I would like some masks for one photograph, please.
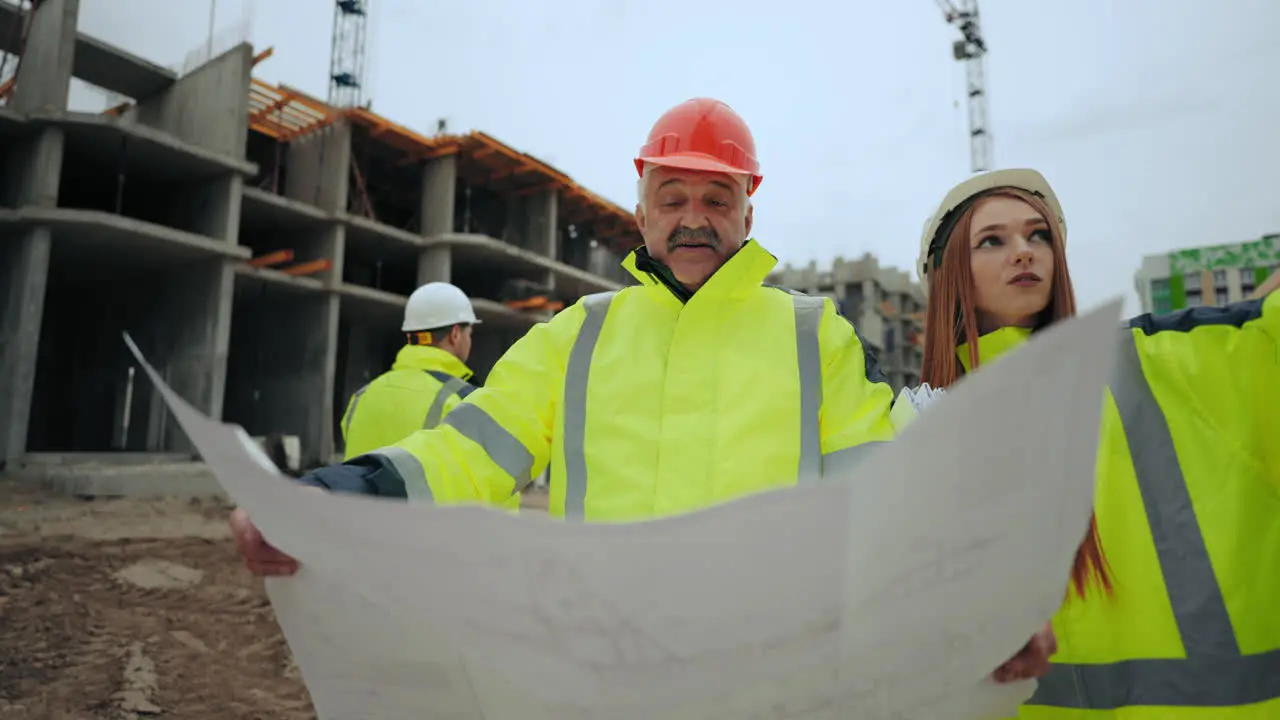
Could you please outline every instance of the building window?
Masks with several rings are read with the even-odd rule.
[[[1218,270],[1213,272],[1213,280],[1215,287],[1221,288],[1225,288],[1227,284],[1227,272],[1224,270]]]
[[[1199,307],[1203,305],[1201,294],[1200,292],[1190,292],[1189,290],[1186,294],[1186,307],[1190,308],[1193,307]]]
[[[1255,269],[1250,267],[1251,268],[1243,268],[1239,269],[1239,277],[1242,285],[1246,285],[1251,286],[1255,284]]]
[[[1215,305],[1222,306],[1230,303],[1228,290],[1224,288],[1219,288],[1215,290]]]
[[[1184,275],[1184,285],[1189,288],[1199,288],[1201,285],[1201,273],[1197,272],[1191,272]]]
[[[1169,281],[1166,277],[1159,279],[1151,280],[1150,286],[1152,295],[1167,295],[1169,291]]]
[[[884,351],[890,353],[894,351],[895,347],[895,334],[893,328],[886,328],[884,335]]]

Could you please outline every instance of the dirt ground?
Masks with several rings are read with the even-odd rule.
[[[227,507],[212,500],[83,500],[34,491],[11,480],[0,480],[0,720],[130,720],[141,718],[302,720],[316,717],[259,580],[249,577],[234,553],[226,526]]]

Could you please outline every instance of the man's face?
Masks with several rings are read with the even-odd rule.
[[[640,202],[636,210],[637,222],[650,255],[670,268],[678,280],[689,289],[696,290],[741,247],[749,235],[752,225],[752,211],[743,180],[724,174],[656,167],[647,172],[643,182]]]

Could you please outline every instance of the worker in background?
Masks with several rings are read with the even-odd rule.
[[[341,423],[341,429],[345,444],[344,458],[348,460],[390,445],[420,429],[436,427],[448,412],[475,389],[467,381],[473,374],[466,364],[471,348],[473,326],[479,323],[469,298],[455,285],[434,281],[417,288],[408,299],[401,330],[406,334],[406,344],[398,353],[392,368],[358,390],[351,398]]]
[[[857,461],[868,444],[890,440],[892,390],[848,320],[837,313],[832,301],[763,284],[777,260],[750,236],[753,220],[752,198],[762,180],[753,137],[743,120],[723,102],[696,98],[678,105],[660,117],[634,162],[639,177],[636,219],[645,242],[623,263],[641,285],[588,296],[532,330],[512,346],[494,367],[485,386],[456,407],[438,428],[419,431],[389,447],[313,473],[302,482],[339,491],[429,499],[439,504],[482,502],[509,507],[521,489],[551,463],[549,513],[589,523],[638,521],[698,510],[767,489],[810,482]],[[266,543],[241,510],[230,518],[238,546],[250,569],[260,574],[289,574],[297,564]],[[1042,632],[1006,666],[998,679],[1015,680],[1045,671],[1053,633]]]
[[[1223,307],[1202,307],[1161,316],[1143,315],[1129,321],[1103,410],[1096,479],[1096,537],[1089,537],[1077,559],[1074,589],[1053,621],[1061,650],[1019,717],[1037,720],[1155,719],[1280,719],[1280,294]],[[925,228],[918,268],[928,296],[923,381],[940,388],[1026,341],[1032,333],[1074,313],[1074,299],[1065,256],[1066,226],[1061,206],[1045,179],[1033,170],[1005,170],[976,175],[952,189]]]

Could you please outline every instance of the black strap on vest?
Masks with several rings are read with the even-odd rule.
[[[446,383],[455,377],[441,371],[427,370],[425,372],[441,383]],[[457,394],[459,398],[464,399],[478,388],[474,386],[464,382],[462,387],[457,390]]]

